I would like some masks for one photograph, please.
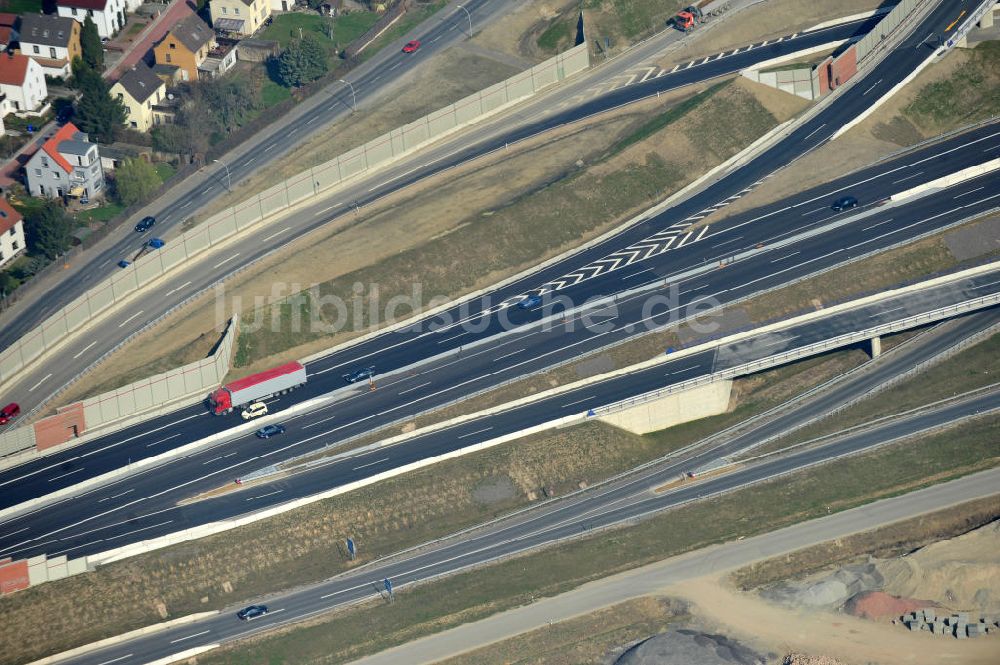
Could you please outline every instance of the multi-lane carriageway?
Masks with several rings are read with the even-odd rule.
[[[762,208],[713,224],[697,242],[682,237],[670,251],[660,252],[635,265],[610,271],[561,291],[577,302],[641,287],[690,270],[714,266],[721,260],[762,243],[765,247],[852,216],[831,211],[828,203],[842,192],[851,191],[870,214],[844,226],[719,270],[707,270],[675,284],[676,311],[664,315],[666,307],[658,308],[658,317],[644,324],[663,324],[693,303],[713,297],[723,304],[931,231],[1000,205],[996,192],[1000,175],[988,175],[953,189],[899,206],[882,209],[875,203],[913,182],[915,173],[931,178],[1000,153],[1000,123],[936,144]],[[270,406],[274,411],[345,387],[341,375],[358,364],[375,364],[382,374],[412,365],[417,360],[449,352],[457,354],[417,369],[417,379],[402,395],[381,389],[347,412],[341,404],[328,408],[334,430],[303,447],[317,448],[419,413],[522,374],[530,373],[629,337],[644,317],[640,311],[631,321],[619,316],[611,330],[557,329],[545,334],[500,337],[494,343],[468,349],[470,341],[493,338],[500,328],[496,317],[480,335],[462,334],[460,329],[413,336],[405,331],[389,333],[308,364],[309,384]],[[235,426],[239,418],[212,418],[200,403],[0,472],[0,509],[7,508]],[[508,309],[505,313],[514,325],[525,326],[551,312],[545,305],[532,311]],[[495,303],[518,293],[523,284],[501,290],[492,297]]]
[[[766,53],[778,54],[812,45],[827,43],[870,27],[870,22],[817,31],[709,61],[618,89],[573,108],[552,113],[542,106],[547,96],[495,121],[476,128],[476,132],[431,148],[341,192],[338,196],[303,209],[282,228],[267,228],[247,235],[216,260],[200,261],[161,283],[160,294],[170,294],[156,300],[149,299],[93,326],[86,342],[66,347],[65,362],[40,360],[21,374],[10,389],[23,394],[22,403],[40,402],[74,378],[128,336],[144,328],[175,305],[217,283],[243,266],[268,254],[282,244],[362,205],[491,151],[498,150],[521,139],[669,89],[732,72],[761,60]],[[799,130],[748,165],[671,214],[669,223],[664,215],[569,258],[519,282],[521,291],[538,288],[551,280],[574,282],[580,269],[589,275],[595,272],[594,262],[624,249],[645,251],[645,240],[658,245],[657,233],[673,231],[690,223],[690,218],[724,203],[797,155],[826,141],[838,127],[879,98],[919,62],[934,52],[933,34],[925,39],[912,37],[873,70],[870,80],[848,91]],[[952,19],[946,6],[968,4],[948,0],[917,31],[943,30]]]
[[[433,381],[414,393],[398,394],[383,390],[365,398],[364,414],[354,420],[334,406],[329,417],[335,429],[300,446],[299,452],[428,408],[511,377],[568,358],[628,336],[645,316],[628,321],[619,316],[611,330],[592,335],[578,328],[572,335],[539,335],[522,346],[511,347],[512,336],[498,337],[495,318],[479,334],[437,334],[387,333],[351,349],[310,364],[311,382],[295,399],[312,397],[340,386],[339,374],[355,363],[374,359],[382,372],[404,366],[416,360],[467,347],[475,339],[494,339],[471,354],[420,369],[422,382]],[[797,231],[829,223],[828,201],[847,189],[869,206],[903,187],[898,181],[912,175],[906,186],[997,156],[1000,143],[995,124],[914,152],[756,212],[732,218],[660,251],[646,253],[642,265],[618,265],[618,269],[593,274],[567,285],[560,293],[580,302],[594,295],[607,295],[712,262],[762,242],[766,246]],[[681,306],[713,297],[724,303],[993,208],[998,179],[988,175],[957,189],[882,211],[873,216],[784,248],[785,254],[766,254],[678,284]],[[701,194],[618,235],[493,294],[492,304],[573,274],[577,269],[664,231],[745,191],[772,169],[825,140],[839,126],[877,95],[879,86],[890,85],[927,54],[925,38],[912,37],[870,73],[871,86],[862,81],[784,141]],[[131,456],[145,457],[231,426],[231,422],[212,420],[197,406],[143,424],[2,474],[6,507],[124,465]],[[933,12],[921,28],[939,31],[952,3],[946,3]],[[512,312],[513,323],[522,325],[541,316],[541,312]],[[212,463],[219,469],[231,462],[230,451]],[[652,321],[662,323],[667,316],[662,313]],[[183,491],[195,491],[194,480]]]
[[[288,455],[304,452],[311,443],[324,440],[339,428],[338,419],[351,412],[365,413],[378,394],[404,395],[422,382],[422,377],[402,377],[372,394],[358,390],[326,410],[297,414],[284,420],[287,432],[278,439],[259,441],[249,432],[231,445],[213,447],[148,472],[137,472],[126,479],[3,523],[4,535],[0,540],[0,555],[21,558],[41,553],[77,556],[113,550],[125,545],[302,498],[496,438],[643,393],[659,387],[746,366],[752,362],[810,346],[838,336],[904,320],[986,296],[1000,295],[1000,266],[976,275],[910,292],[689,355],[494,414],[411,438],[392,446],[358,453],[292,476],[182,506],[175,505],[178,497],[230,483],[230,478]],[[620,312],[631,313],[641,307],[641,298],[621,304]],[[985,325],[997,324],[995,307]]]

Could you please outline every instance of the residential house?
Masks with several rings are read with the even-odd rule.
[[[26,246],[22,216],[10,204],[5,197],[0,197],[0,266],[4,265],[23,252]]]
[[[0,56],[0,92],[5,98],[2,103],[2,116],[12,112],[24,115],[43,113],[47,105],[43,105],[48,93],[42,66],[34,60],[14,51],[8,51]]]
[[[82,24],[86,16],[90,16],[97,28],[99,35],[110,39],[124,26],[126,9],[125,0],[57,0],[57,12],[59,16],[72,18]]]
[[[27,14],[22,16],[20,27],[20,52],[39,62],[45,75],[64,78],[70,75],[70,65],[73,58],[81,56],[80,36],[81,24],[68,17],[38,14]]]
[[[210,15],[213,28],[217,31],[225,35],[238,38],[255,34],[270,18],[272,9],[271,0],[210,0]]]
[[[89,141],[87,135],[70,122],[58,130],[27,162],[25,169],[29,193],[34,196],[61,197],[95,197],[104,191],[104,177],[97,145]]]
[[[198,80],[198,70],[215,46],[215,35],[211,28],[197,15],[191,15],[174,26],[154,48],[155,60],[158,65],[174,65],[182,70],[181,76],[183,80]]]
[[[17,27],[18,16],[14,14],[5,12],[0,12],[0,52],[7,50],[10,44],[18,42],[19,37]]]
[[[126,72],[110,89],[111,94],[122,101],[127,111],[126,125],[141,132],[147,132],[153,124],[153,106],[159,103],[166,94],[166,85],[146,64],[140,61],[136,66]]]

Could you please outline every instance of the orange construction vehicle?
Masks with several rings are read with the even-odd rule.
[[[702,19],[702,13],[697,6],[690,6],[679,12],[674,18],[673,23],[674,27],[683,32],[688,32],[694,29]]]

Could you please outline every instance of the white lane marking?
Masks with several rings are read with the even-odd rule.
[[[919,171],[915,173],[897,180],[892,181],[892,184],[897,184],[918,176],[923,173],[923,171]]]
[[[290,226],[280,230],[264,238],[263,242],[270,240],[290,230]]]
[[[822,129],[825,125],[827,123],[823,123],[804,138],[803,140],[807,140]]]
[[[191,201],[188,201],[186,202],[179,207],[182,209],[188,207],[191,203]]]
[[[236,258],[240,255],[240,253],[236,253],[213,266],[213,270]]]
[[[332,416],[321,420],[307,424],[303,426],[303,429],[327,422],[334,419],[339,416]]]
[[[885,220],[869,226],[862,229],[864,231],[870,230],[877,227],[893,221],[893,219],[891,218]]]
[[[268,496],[274,495],[282,492],[284,490],[277,490],[272,492],[247,498],[246,501],[255,500],[255,499],[264,498]]]
[[[645,273],[652,272],[652,268],[646,268],[633,273],[622,276],[621,279],[627,279],[635,277]]]
[[[189,281],[167,292],[164,296],[168,296],[190,285],[192,281]]]
[[[429,381],[425,383],[418,386],[413,387],[403,391],[399,392],[398,395],[402,395],[419,389],[427,386],[432,384]]]
[[[77,359],[84,353],[92,347],[98,343],[95,341],[83,348],[80,352],[73,356],[73,359]]]
[[[730,239],[714,245],[713,244],[713,248],[718,247],[735,242],[742,239],[744,236],[737,236]]]
[[[222,456],[218,456],[218,457],[202,462],[202,465],[206,465],[216,461],[222,460]]]
[[[355,467],[351,470],[357,470],[378,464],[382,462],[388,461],[390,458],[387,457],[368,463]]]
[[[873,84],[867,89],[862,93],[862,97],[866,95],[880,83],[881,83],[883,79],[881,78]]]
[[[806,212],[802,213],[802,216],[805,216],[815,214],[815,213],[827,210],[827,206],[825,206]]]
[[[952,197],[956,199],[958,198],[985,189],[985,185],[980,187],[976,188],[960,194],[958,194],[954,197]]]
[[[74,546],[52,553],[47,556],[54,557],[65,553],[73,550],[103,542],[103,539],[97,539],[99,540],[92,541],[82,544]]]
[[[115,499],[128,494],[135,490],[132,488],[128,490],[112,496],[101,499],[97,502],[100,503],[109,500]]]
[[[589,396],[587,397],[564,405],[560,408],[566,408],[578,404],[585,402],[589,400],[594,399],[595,396]]]
[[[881,316],[888,313],[897,311],[907,309],[907,306],[899,306],[897,307],[883,310],[879,310],[869,315],[869,318],[873,318],[876,317]]]
[[[264,148],[264,152],[268,152],[274,148],[276,144],[271,144]]]
[[[433,43],[439,40],[441,36],[437,36],[430,40],[429,41],[428,43]]]
[[[120,328],[127,324],[129,322],[143,313],[143,310],[140,310],[125,320],[120,323],[118,327]]]
[[[458,439],[470,437],[493,429],[493,427],[491,426],[483,429],[472,432],[462,435],[457,436]]]
[[[52,482],[67,476],[72,475],[85,469],[82,467],[73,471],[51,478],[50,478],[48,482]]]
[[[171,644],[183,641],[207,634],[211,631],[209,629],[204,631],[190,635],[170,641]]]
[[[252,158],[250,159],[244,163],[244,166],[248,166],[254,162],[256,158]]]
[[[496,362],[503,359],[517,354],[522,352],[526,350],[525,348],[522,348],[499,357],[495,358],[492,362]]]
[[[107,540],[111,540],[123,537],[142,531],[154,528],[168,524],[173,522],[173,520],[168,520],[163,522],[131,531],[126,533],[108,537]]]
[[[28,392],[31,392],[38,387],[49,378],[53,374],[49,373],[28,390]]]
[[[801,252],[797,251],[790,254],[781,257],[777,259],[772,260],[771,263],[776,263],[792,257],[799,254]]]
[[[314,216],[318,216],[323,214],[335,208],[337,206],[330,206],[314,213]]]
[[[0,535],[0,539],[5,539],[9,537],[28,530],[29,528],[28,526],[17,531],[11,532],[6,534]]]
[[[135,654],[129,654],[99,663],[96,665],[109,665],[131,657]]]
[[[308,125],[310,125],[314,123],[318,118],[318,116],[313,116],[305,123]]]
[[[146,444],[146,447],[151,447],[158,444],[177,437],[181,435],[180,432],[156,441]]]

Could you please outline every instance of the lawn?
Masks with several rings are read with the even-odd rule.
[[[41,0],[0,0],[0,11],[17,14],[32,13],[42,13],[43,9],[43,4]]]
[[[367,31],[379,18],[378,14],[371,12],[355,12],[333,19],[315,14],[295,13],[276,15],[272,22],[261,35],[262,39],[278,41],[283,49],[292,41],[310,33],[315,36],[332,51],[337,51]],[[333,29],[333,37],[331,40],[329,31],[332,23]]]
[[[124,210],[124,206],[115,202],[109,202],[92,209],[79,212],[76,216],[76,219],[81,222],[99,222],[106,223],[117,216]]]
[[[268,78],[264,80],[261,90],[261,100],[265,109],[273,106],[291,98],[291,93],[290,89],[283,86]]]
[[[161,182],[165,182],[176,173],[176,169],[172,164],[164,162],[159,162],[154,164],[154,168]]]

